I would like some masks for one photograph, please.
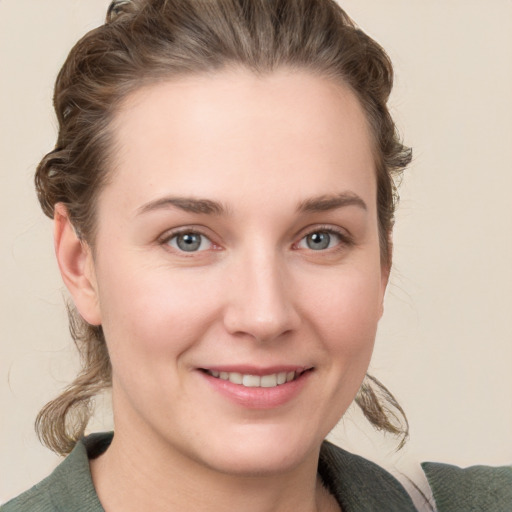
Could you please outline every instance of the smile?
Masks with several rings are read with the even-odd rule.
[[[239,385],[251,388],[271,388],[291,382],[297,379],[306,370],[300,371],[293,371],[274,373],[266,375],[260,375],[244,374],[237,372],[230,372],[210,370],[205,370],[210,376]]]
[[[307,384],[315,369],[314,367],[287,366],[260,368],[245,365],[234,367],[198,368],[211,388],[231,402],[246,409],[268,410],[285,405],[298,396]]]

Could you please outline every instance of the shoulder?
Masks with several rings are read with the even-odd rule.
[[[79,441],[69,456],[46,478],[27,491],[0,507],[0,512],[104,512],[93,486],[89,465],[88,443]],[[110,442],[111,436],[101,434],[98,438],[99,443]]]
[[[427,477],[433,493],[438,512],[450,512],[455,510],[497,512],[512,510],[512,466],[495,467],[479,465],[466,468],[461,468],[453,465],[429,462],[423,462],[422,467]]]
[[[30,489],[0,507],[0,512],[53,512],[57,510],[53,505],[49,491],[51,484],[48,484],[48,480],[52,477],[48,477]]]
[[[0,512],[52,512],[59,511],[59,497],[66,495],[65,490],[66,482],[61,475],[65,469],[69,464],[67,458],[46,478],[25,492],[8,502],[0,508]]]
[[[338,500],[342,506],[343,510],[362,512],[366,511],[395,512],[415,511],[416,509],[409,495],[395,477],[378,465],[360,456],[352,454],[328,442],[324,442],[322,446],[319,463],[319,472],[325,484]]]

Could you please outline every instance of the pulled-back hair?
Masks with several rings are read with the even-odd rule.
[[[110,3],[105,24],[87,33],[72,49],[56,80],[54,103],[60,129],[55,148],[43,158],[36,171],[35,182],[39,200],[45,214],[53,218],[55,203],[63,203],[79,237],[94,248],[96,222],[95,207],[97,197],[108,178],[114,150],[111,129],[112,121],[126,95],[145,85],[185,75],[213,72],[230,67],[242,67],[258,74],[266,74],[283,67],[308,71],[344,84],[354,92],[364,109],[372,137],[377,185],[377,207],[382,264],[389,268],[391,264],[390,236],[397,199],[395,180],[411,160],[410,150],[401,144],[387,106],[393,82],[393,69],[388,56],[378,44],[358,28],[334,0],[120,0]],[[70,305],[70,330],[82,357],[82,371],[64,393],[43,408],[35,422],[41,441],[60,454],[68,453],[87,425],[94,396],[111,384],[111,367],[102,327],[87,324]],[[408,425],[403,410],[385,387],[373,377],[367,376],[355,400],[372,424],[378,428],[407,438]]]

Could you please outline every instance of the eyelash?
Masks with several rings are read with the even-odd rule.
[[[170,243],[175,239],[182,235],[196,235],[202,237],[201,246],[204,240],[206,240],[209,242],[210,246],[215,246],[214,242],[212,242],[210,238],[199,230],[192,228],[184,228],[182,229],[176,230],[166,234],[159,240],[159,244],[169,247],[176,252],[182,255],[192,255],[199,252],[204,252],[204,249],[199,251],[188,251],[182,250],[178,247],[172,247]]]
[[[309,248],[312,252],[336,252],[344,249],[353,245],[354,243],[352,237],[344,231],[335,228],[331,226],[321,226],[315,226],[314,229],[308,230],[307,231],[294,246],[298,246],[302,241],[306,240],[308,236],[315,234],[326,234],[330,236],[335,235],[340,241],[333,247],[325,248],[327,249],[316,250]]]
[[[335,252],[341,250],[354,244],[352,237],[342,230],[336,229],[331,226],[315,226],[315,228],[308,231],[302,235],[298,242],[292,244],[295,249],[302,249],[297,246],[311,235],[320,234],[335,235],[340,241],[333,247],[317,250],[309,248],[312,252]],[[184,228],[166,234],[158,240],[161,245],[171,247],[172,250],[182,255],[193,255],[197,253],[203,252],[208,249],[192,251],[187,251],[183,250],[178,247],[173,247],[169,244],[172,240],[176,239],[181,235],[196,235],[202,237],[201,246],[205,239],[210,243],[210,248],[214,247],[214,250],[219,247],[205,234],[199,230],[192,228]]]

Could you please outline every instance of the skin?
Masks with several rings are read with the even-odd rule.
[[[353,400],[368,368],[389,271],[381,265],[376,207],[376,180],[369,133],[363,110],[353,93],[346,86],[305,72],[281,70],[259,77],[246,70],[229,70],[210,75],[190,76],[142,88],[127,98],[112,125],[116,139],[115,167],[97,203],[98,227],[93,251],[76,237],[63,206],[57,205],[55,220],[56,249],[62,275],[82,316],[90,323],[103,326],[113,367],[113,405],[116,433],[110,449],[90,464],[95,486],[106,512],[120,510],[204,510],[287,511],[338,510],[332,498],[318,482],[316,474],[320,445]],[[259,369],[292,365],[309,369],[300,390],[281,405],[255,408],[237,403],[221,394],[200,369],[246,365]],[[201,233],[199,250],[187,253],[181,250],[175,230]],[[213,212],[190,212],[191,200],[216,202]],[[313,233],[331,237],[327,248],[310,247]]]

